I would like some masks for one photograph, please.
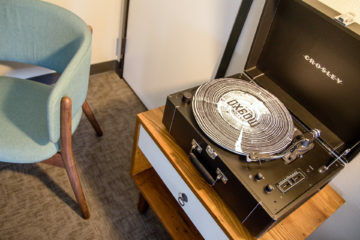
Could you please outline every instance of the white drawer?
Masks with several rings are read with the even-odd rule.
[[[228,238],[209,213],[182,179],[174,168],[143,127],[140,124],[140,130],[138,146],[144,154],[162,180],[177,201],[180,193],[186,194],[188,200],[182,207],[197,229],[205,239],[214,239],[219,240]]]

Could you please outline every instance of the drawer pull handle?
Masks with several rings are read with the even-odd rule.
[[[187,201],[188,203],[188,199],[185,193],[179,193],[178,199],[178,203],[182,206],[184,206]]]

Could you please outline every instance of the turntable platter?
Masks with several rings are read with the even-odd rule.
[[[253,83],[242,80],[229,78],[218,79],[205,83],[198,88],[193,98],[192,105],[193,113],[198,124],[201,129],[209,138],[222,147],[232,152],[243,155],[249,155],[250,153],[267,154],[275,154],[280,152],[286,148],[292,141],[294,130],[293,121],[290,114],[284,105],[273,95],[266,90]]]

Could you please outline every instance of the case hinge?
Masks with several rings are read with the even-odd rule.
[[[356,16],[355,14],[351,12],[346,12],[348,13],[344,13],[335,17],[335,21],[336,19],[337,21],[345,26],[347,26],[355,22]]]

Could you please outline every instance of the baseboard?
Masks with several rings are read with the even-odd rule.
[[[90,75],[96,74],[108,71],[114,71],[118,73],[120,72],[120,65],[119,61],[115,60],[110,60],[112,61],[103,62],[95,64],[92,64],[90,68]]]
[[[110,60],[112,61],[103,62],[95,64],[91,64],[90,69],[90,75],[101,73],[109,71],[114,71],[120,76],[121,71],[120,68],[120,63],[116,60]],[[50,74],[46,74],[29,78],[31,80],[47,84],[54,84],[57,80],[59,78],[60,74],[56,73],[48,73]]]

